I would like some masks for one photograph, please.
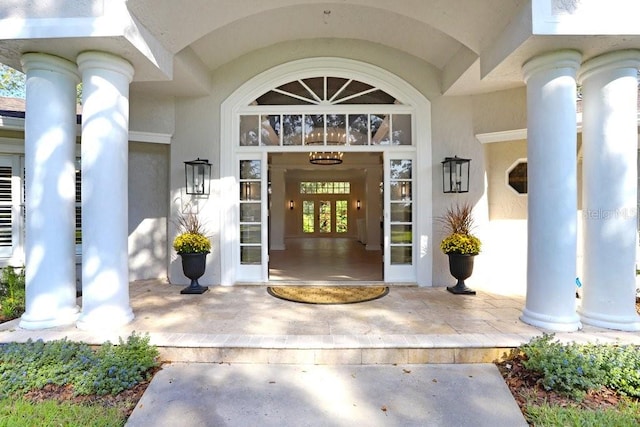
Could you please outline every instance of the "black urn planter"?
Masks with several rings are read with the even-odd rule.
[[[465,285],[464,280],[470,277],[473,271],[474,259],[475,255],[461,254],[455,254],[451,253],[447,254],[449,258],[449,267],[451,275],[457,280],[457,284],[455,286],[447,287],[447,290],[452,293],[457,294],[475,295],[477,293]]]
[[[203,253],[184,253],[180,254],[182,261],[182,266],[184,275],[191,280],[190,285],[181,290],[180,294],[202,294],[208,290],[208,286],[202,286],[198,283],[198,279],[205,273],[206,263],[206,258],[208,251]]]

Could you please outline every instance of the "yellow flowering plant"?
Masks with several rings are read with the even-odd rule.
[[[440,246],[441,250],[446,254],[452,253],[455,254],[463,254],[476,255],[480,252],[481,246],[480,240],[475,236],[456,233],[444,238]]]
[[[180,232],[173,241],[173,247],[178,254],[195,253],[210,253],[211,245],[210,239],[205,234],[202,224],[195,213],[189,213],[181,216],[178,220],[178,225]]]
[[[481,249],[481,241],[471,233],[473,226],[472,206],[466,203],[461,204],[457,204],[453,207],[449,208],[441,220],[448,234],[442,241],[440,245],[441,250],[446,254],[477,255]]]

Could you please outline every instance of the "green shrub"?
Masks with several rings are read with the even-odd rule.
[[[24,267],[16,270],[14,267],[8,266],[3,268],[0,277],[0,309],[3,317],[11,319],[19,316],[24,312],[25,306],[25,278]]]
[[[638,347],[630,345],[624,346],[604,346],[594,349],[594,354],[597,350],[597,355],[602,364],[602,368],[605,372],[605,378],[604,385],[616,390],[622,394],[635,397],[640,399],[640,352]]]
[[[119,345],[115,346],[108,342],[104,343],[98,350],[94,351],[85,343],[70,342],[65,339],[48,342],[30,340],[25,343],[10,343],[0,345],[0,397],[26,392],[33,389],[40,389],[49,384],[72,386],[75,394],[116,394],[137,384],[146,379],[150,369],[158,365],[157,359],[158,351],[154,346],[149,346],[149,336],[142,337],[134,333],[124,342],[121,338]]]
[[[638,347],[629,345],[625,346],[601,345],[592,344],[580,345],[575,343],[563,344],[558,341],[553,341],[553,334],[543,334],[543,336],[534,338],[528,344],[522,345],[521,350],[526,354],[526,359],[523,363],[526,368],[537,372],[542,375],[541,383],[545,389],[557,391],[579,399],[590,389],[597,389],[603,386],[609,387],[624,395],[640,397],[640,356]]]

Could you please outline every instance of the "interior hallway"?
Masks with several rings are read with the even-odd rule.
[[[373,251],[367,250],[363,244],[354,239],[344,238],[299,238],[285,239],[286,250],[271,250],[269,256],[269,281],[383,281],[383,275],[382,250]]]

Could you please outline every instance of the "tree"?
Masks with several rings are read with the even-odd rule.
[[[21,72],[4,64],[0,64],[0,96],[8,97],[23,98],[25,97],[25,75]]]
[[[26,78],[25,74],[9,66],[0,63],[0,97],[26,98]],[[76,86],[76,95],[77,103],[81,105],[82,97],[82,82]]]

